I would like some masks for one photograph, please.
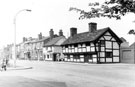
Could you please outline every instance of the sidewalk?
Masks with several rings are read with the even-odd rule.
[[[34,67],[28,66],[27,66],[20,64],[19,60],[16,64],[16,65],[15,67],[12,61],[11,62],[10,60],[9,65],[7,65],[7,70],[19,70],[32,69]]]

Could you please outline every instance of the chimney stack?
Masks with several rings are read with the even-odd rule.
[[[97,23],[92,22],[90,23],[89,24],[89,32],[92,33],[96,31],[97,29]]]
[[[63,31],[61,29],[59,32],[59,36],[63,36]]]
[[[77,34],[77,28],[72,27],[71,29],[70,27],[70,36],[72,37]]]
[[[49,33],[50,35],[51,40],[54,36],[54,32],[53,29],[50,29]]]
[[[42,39],[42,35],[41,31],[39,35],[38,33],[38,39]]]
[[[26,40],[25,36],[24,38],[23,36],[23,42],[27,41]]]

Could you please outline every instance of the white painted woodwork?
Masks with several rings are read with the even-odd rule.
[[[74,59],[74,63],[75,62],[78,60]]]
[[[65,58],[67,58],[67,55],[64,55]]]
[[[101,47],[101,51],[105,51],[105,47]]]
[[[67,61],[67,58],[65,58],[65,61]]]
[[[93,47],[91,47],[91,51],[95,51],[95,48]]]
[[[113,48],[115,49],[119,49],[119,46],[117,42],[113,42]]]
[[[82,47],[86,47],[86,44],[83,44]]]
[[[86,48],[82,48],[82,52],[86,52]]]
[[[113,57],[113,62],[119,62],[119,57]]]
[[[101,36],[100,40],[104,40],[103,36],[102,38]]]
[[[79,56],[84,58],[84,55],[81,55]]]
[[[88,53],[89,51],[90,53],[90,46],[88,46],[86,48]]]
[[[73,55],[70,55],[70,59],[72,57],[73,59]]]
[[[68,53],[68,48],[66,48],[66,53]]]
[[[112,62],[112,58],[106,58],[106,62]]]
[[[105,62],[105,58],[100,58],[100,62]]]
[[[112,52],[112,50],[110,49],[106,49],[106,52]]]
[[[92,57],[97,57],[97,55],[92,55]]]
[[[105,40],[109,40],[113,37],[110,36],[104,36]]]
[[[66,60],[70,61],[70,59],[68,59]]]
[[[73,60],[73,58],[69,58],[71,59],[72,62]]]
[[[93,58],[93,62],[96,63],[97,62],[97,58]]]
[[[80,58],[80,61],[83,62],[84,62],[84,58]]]
[[[72,53],[76,52],[74,51],[76,50],[72,49]]]
[[[93,42],[92,44],[91,42],[91,46],[94,46]]]
[[[64,49],[65,49],[65,46],[61,47]]]
[[[82,52],[82,49],[80,48],[77,49],[79,50],[77,51]]]
[[[112,41],[116,41],[113,37],[111,40]]]
[[[105,57],[105,52],[100,52],[100,57]]]
[[[70,44],[68,47],[69,48],[71,48]]]
[[[78,47],[81,47],[81,44],[78,44]]]
[[[77,62],[80,62],[80,59],[77,59]]]
[[[65,51],[67,50],[63,49],[63,53],[67,52]]]
[[[112,35],[108,32],[106,32],[105,35]]]
[[[113,50],[113,55],[115,55],[119,56],[119,50]]]
[[[96,50],[99,51],[99,47],[96,47]]]
[[[107,48],[112,48],[112,42],[110,41],[105,41],[106,47]]]
[[[69,53],[71,53],[71,49],[69,49]]]
[[[76,46],[75,48],[75,52],[78,52],[78,48]]]
[[[73,44],[71,48],[74,48],[74,46]]]
[[[92,59],[87,60],[90,62],[92,62]]]

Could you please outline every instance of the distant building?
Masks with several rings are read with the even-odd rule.
[[[52,29],[50,31],[50,39],[46,44],[45,43],[43,48],[44,50],[43,54],[44,52],[44,58],[45,60],[54,61],[61,61],[62,59],[63,57],[64,59],[64,56],[62,52],[62,48],[61,45],[66,39],[64,35],[63,34],[62,30],[59,31],[59,35],[58,36],[54,36],[54,33]]]
[[[24,40],[24,58],[30,60],[44,60],[43,55],[43,46],[48,40],[49,42],[49,37],[43,37],[41,32],[39,35],[38,33],[38,38],[36,39],[31,38]]]
[[[135,63],[135,43],[131,44],[130,46],[126,44],[129,42],[123,40],[123,43],[121,44],[125,44],[121,46],[120,55],[121,53],[121,62],[124,63],[130,63],[131,64]]]
[[[71,28],[70,31],[70,36],[62,45],[63,52],[64,56],[64,60],[68,62],[78,62],[95,63],[119,63],[120,61],[120,46],[122,42],[121,40],[109,27],[102,29],[97,30],[97,24],[95,23],[89,23],[89,31],[87,32],[77,34],[77,28]]]

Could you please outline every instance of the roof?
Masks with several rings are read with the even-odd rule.
[[[41,39],[39,39],[32,41],[33,43],[36,42],[34,43],[39,42],[49,39],[51,37],[45,37]]]
[[[128,47],[132,48],[135,48],[135,42],[134,42]]]
[[[66,39],[65,36],[60,36],[58,37],[52,38],[49,42],[44,45],[45,46],[51,46],[56,45],[60,45],[66,40],[59,42],[61,39]]]
[[[125,38],[123,37],[119,38],[124,42],[127,42]]]
[[[92,33],[88,32],[81,33],[77,34],[72,37],[69,37],[62,45],[72,44],[86,42],[92,42],[98,40],[102,35],[108,31],[112,33],[113,33],[113,34],[119,42],[122,42],[112,30],[108,27],[106,28],[100,29]]]

